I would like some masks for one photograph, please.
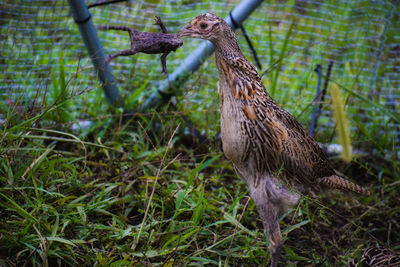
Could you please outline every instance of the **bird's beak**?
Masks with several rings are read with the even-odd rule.
[[[187,36],[191,36],[192,32],[193,34],[193,28],[192,30],[191,24],[188,24],[179,31],[178,34],[179,37]]]

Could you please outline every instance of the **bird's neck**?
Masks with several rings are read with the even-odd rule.
[[[229,28],[230,29],[225,29],[225,30],[222,35],[221,37],[221,35],[210,41],[214,44],[215,49],[215,55],[222,58],[226,58],[244,57],[244,56],[239,46],[237,38],[234,32]]]
[[[215,48],[215,52],[217,56],[218,55],[222,57],[244,57],[243,53],[240,48],[237,42],[235,42],[228,40],[222,40],[224,41],[213,42]]]
[[[262,101],[267,102],[273,102],[273,99],[272,99],[262,83],[261,78],[256,69],[246,58],[240,48],[236,40],[233,42],[226,41],[213,43],[215,47],[215,59],[219,74],[221,80],[228,82],[228,87],[230,88],[226,94],[221,89],[220,93],[221,97],[228,97],[233,95],[236,98],[243,96],[252,96],[248,93],[251,88],[252,92],[257,92],[257,96],[262,98]],[[237,62],[233,66],[232,62]],[[233,87],[236,90],[232,90]]]

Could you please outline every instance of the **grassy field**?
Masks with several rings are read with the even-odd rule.
[[[175,113],[165,111],[162,120],[157,113],[126,120],[115,116],[112,123],[91,128],[83,139],[68,131],[58,131],[39,126],[49,112],[62,111],[62,104],[58,104],[49,109],[45,107],[32,118],[27,111],[22,114],[9,111],[1,136],[1,170],[0,208],[1,265],[20,266],[24,264],[37,266],[74,265],[118,266],[197,265],[202,264],[259,266],[268,262],[267,241],[253,203],[248,196],[245,184],[236,178],[229,161],[222,156],[218,145],[188,144],[179,118]],[[300,266],[312,263],[323,266],[342,265],[361,255],[362,249],[377,245],[399,250],[399,181],[398,162],[387,160],[377,153],[373,156],[358,157],[348,164],[333,156],[336,168],[361,184],[371,187],[373,193],[369,198],[330,192],[317,199],[304,198],[298,207],[284,216],[282,226],[288,263]],[[150,125],[157,125],[158,129],[154,131]]]
[[[229,161],[222,155],[219,137],[219,119],[215,67],[211,59],[176,92],[176,109],[170,106],[144,112],[135,111],[163,78],[158,59],[151,55],[140,55],[120,61],[113,66],[120,86],[126,110],[134,110],[131,114],[107,104],[99,86],[94,82],[90,62],[80,61],[78,54],[72,52],[77,44],[69,46],[56,38],[58,43],[44,58],[25,52],[22,48],[29,40],[13,43],[10,38],[1,49],[11,57],[0,77],[2,82],[10,80],[7,94],[0,95],[0,266],[267,266],[269,261],[268,242],[254,204],[250,198],[245,184],[237,178]],[[302,6],[295,1],[288,1],[287,8],[271,15],[269,23],[260,20],[264,15],[260,11],[245,25],[258,50],[265,69],[270,69],[263,77],[264,84],[280,103],[308,128],[316,85],[315,64],[335,59],[330,46],[344,47],[342,56],[331,79],[331,85],[342,92],[346,111],[354,153],[351,162],[345,162],[339,154],[329,153],[335,169],[372,191],[368,198],[333,191],[322,194],[317,198],[304,197],[298,207],[283,216],[281,222],[287,266],[345,266],[360,260],[364,249],[379,246],[400,252],[400,165],[394,131],[400,120],[396,108],[386,103],[384,88],[397,85],[385,74],[390,72],[383,64],[377,70],[378,79],[373,89],[364,87],[372,82],[363,71],[376,63],[365,59],[379,42],[375,39],[367,40],[350,51],[347,45],[353,41],[330,38],[329,34],[344,32],[354,37],[363,34],[340,21],[334,25],[324,25],[314,32],[309,27],[321,23],[310,18],[316,15],[312,5]],[[342,115],[331,116],[333,107],[328,93],[316,138],[326,145],[338,143],[336,128],[343,130],[339,120]],[[34,70],[27,72],[11,56],[18,47],[20,55],[37,67],[49,66],[44,73]],[[198,42],[185,40],[185,50],[170,56],[170,69],[176,67]],[[363,28],[366,32],[376,29],[388,42],[398,39],[396,32],[372,23]],[[331,12],[333,17],[344,10],[352,23],[364,23],[366,19],[355,20],[350,13],[358,13],[341,3]],[[101,33],[106,48],[111,52],[119,49],[116,35]],[[197,11],[188,11],[175,20],[169,16],[171,29],[176,30]],[[190,119],[198,130],[207,137],[207,142],[198,141],[181,115]],[[223,15],[224,8],[207,2],[198,6],[199,11],[211,7]],[[52,39],[46,39],[34,48],[38,51],[50,49]],[[165,16],[178,11],[172,4],[165,5],[160,12]],[[151,30],[152,9],[146,8],[149,18],[140,30]],[[119,16],[118,12],[97,19],[100,24]],[[142,6],[131,6],[131,14],[139,16]],[[310,39],[310,33],[327,37],[320,42]],[[307,39],[311,45],[302,51],[296,49]],[[70,29],[62,29],[66,35],[78,32],[73,24]],[[43,29],[32,34],[41,37],[49,33]],[[240,40],[246,54],[250,55],[240,34]],[[293,18],[298,16],[293,28],[289,31]],[[389,57],[389,47],[381,57]],[[7,27],[1,27],[1,34],[7,33]],[[363,2],[361,7],[368,10],[368,4]],[[310,50],[318,55],[309,58]],[[336,1],[326,1],[327,5],[334,5]],[[292,14],[293,9],[305,17]],[[89,127],[78,127],[89,122]],[[29,89],[21,93],[25,85]]]

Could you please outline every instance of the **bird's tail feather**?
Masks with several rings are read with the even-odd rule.
[[[331,175],[333,176],[326,177],[319,179],[319,183],[324,186],[334,189],[338,189],[342,190],[351,191],[360,194],[368,196],[370,193],[368,190],[354,183],[349,181],[344,178],[337,175]]]

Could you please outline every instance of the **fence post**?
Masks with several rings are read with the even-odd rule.
[[[109,66],[105,64],[105,54],[92,21],[90,12],[89,11],[83,0],[68,0],[74,20],[78,26],[81,35],[98,76],[99,80],[101,81],[104,93],[106,97],[109,102],[116,105],[120,104],[120,97],[117,85],[114,77]]]
[[[214,51],[213,45],[208,41],[204,41],[195,51],[191,53],[175,71],[171,74],[168,77],[154,93],[146,100],[141,109],[145,110],[152,107],[156,107],[169,100],[169,99],[164,96],[172,95],[167,91],[173,90],[177,90],[184,82],[188,77],[191,74],[199,68],[208,56],[210,56]],[[232,10],[231,14],[236,23],[241,24],[264,0],[243,0]],[[235,30],[233,23],[229,15],[224,20]]]

